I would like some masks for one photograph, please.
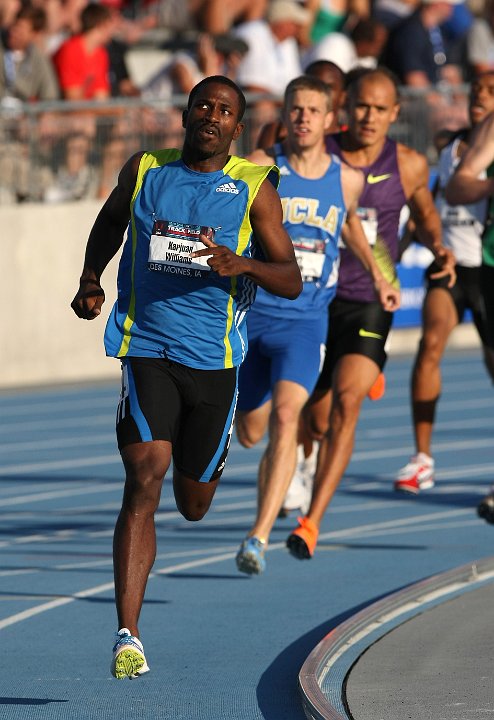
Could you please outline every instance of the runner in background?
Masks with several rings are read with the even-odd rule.
[[[486,318],[489,346],[494,347],[494,182],[494,113],[490,113],[477,127],[456,171],[451,177],[446,188],[445,196],[448,203],[455,205],[472,204],[488,199],[488,215],[482,243],[481,290]],[[494,486],[478,506],[478,514],[490,523],[494,523]]]
[[[285,92],[283,115],[288,134],[286,141],[266,151],[258,149],[250,158],[261,165],[276,164],[280,169],[280,189],[284,226],[292,239],[303,280],[303,291],[295,301],[287,301],[259,291],[248,321],[249,352],[239,376],[239,396],[236,428],[242,446],[251,447],[261,439],[269,427],[268,444],[260,463],[258,477],[258,509],[256,519],[237,555],[238,570],[250,574],[260,574],[264,569],[267,543],[296,464],[297,438],[300,413],[316,383],[324,356],[329,302],[334,296],[338,273],[338,244],[344,221],[349,231],[348,243],[360,262],[384,308],[392,311],[399,305],[399,292],[385,280],[373,256],[362,230],[356,211],[364,180],[363,174],[325,152],[325,134],[332,121],[331,92],[320,79],[303,75],[289,83]]]
[[[299,525],[288,538],[287,543],[292,554],[299,558],[311,558],[316,546],[320,523],[352,456],[356,427],[362,403],[384,366],[386,358],[385,345],[392,322],[392,313],[382,308],[376,297],[372,284],[357,262],[343,248],[336,296],[330,307],[327,353],[323,370],[306,412],[307,431],[321,443],[312,497],[307,515],[299,519]],[[454,256],[441,243],[441,223],[430,192],[428,165],[424,156],[388,137],[389,127],[398,118],[399,104],[396,79],[386,68],[372,70],[359,70],[349,74],[347,89],[348,130],[326,138],[326,148],[353,167],[361,169],[366,179],[365,188],[359,202],[359,215],[374,256],[387,280],[398,285],[395,263],[398,258],[400,217],[403,206],[408,203],[420,241],[432,251],[439,268],[434,277],[449,277],[449,285],[455,282]]]
[[[494,349],[490,343],[480,285],[482,254],[482,236],[487,213],[487,198],[468,205],[451,206],[445,201],[444,192],[448,181],[457,166],[469,143],[473,129],[494,109],[494,71],[477,76],[472,82],[469,105],[471,127],[454,133],[446,132],[441,134],[442,149],[439,158],[439,172],[435,200],[441,219],[444,246],[451,249],[456,259],[457,281],[451,289],[445,278],[431,278],[438,268],[435,262],[426,270],[427,289],[422,310],[422,335],[413,367],[411,383],[412,414],[416,452],[398,474],[394,484],[395,489],[415,494],[434,485],[434,462],[431,452],[431,446],[435,414],[441,391],[441,378],[440,363],[452,330],[460,323],[466,310],[470,310],[482,343],[485,364],[490,376],[494,380]]]

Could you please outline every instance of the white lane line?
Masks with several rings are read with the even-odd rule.
[[[3,442],[0,446],[0,455],[15,452],[31,452],[43,450],[62,449],[77,447],[80,448],[81,444],[81,438],[80,433],[69,437],[60,437],[46,440],[11,442]],[[112,433],[84,434],[84,443],[88,446],[107,444],[115,445],[115,432]]]
[[[386,439],[392,437],[398,437],[405,434],[410,435],[411,431],[411,427],[409,423],[408,424],[378,427],[363,427],[358,429],[364,439],[378,439],[382,438]],[[439,426],[441,432],[458,430],[463,431],[469,429],[481,429],[485,431],[486,427],[486,418],[476,418],[478,419],[452,420],[453,421],[442,420]],[[494,405],[494,397],[493,399],[493,407]]]
[[[86,456],[78,458],[71,458],[64,460],[19,464],[6,465],[0,466],[0,477],[4,476],[43,472],[57,470],[63,470],[121,463],[120,455],[116,453],[111,455],[104,455],[95,458]],[[484,438],[450,442],[435,442],[434,447],[434,455],[453,450],[462,450],[466,451],[492,447],[492,438]],[[410,454],[412,448],[411,439],[409,444],[390,449],[355,451],[352,456],[352,462],[374,459],[395,457],[399,458]],[[227,478],[232,475],[237,476],[241,473],[258,472],[258,462],[255,463],[239,464],[226,467],[224,477]]]
[[[0,467],[0,476],[19,475],[23,474],[44,472],[58,470],[63,470],[79,468],[99,466],[100,465],[121,464],[121,459],[119,454],[112,454],[95,457],[90,457],[72,458],[65,460],[52,461],[7,465]]]
[[[114,582],[109,582],[92,587],[82,591],[77,592],[68,597],[61,597],[7,617],[0,621],[0,630],[31,618],[43,613],[63,606],[71,603],[77,600],[95,596],[113,590],[114,586]],[[237,552],[229,552],[216,556],[187,562],[156,570],[150,576],[150,580],[153,576],[160,575],[164,575],[194,568],[206,566],[234,558]]]
[[[422,524],[413,524],[400,528],[378,529],[363,532],[359,532],[354,536],[349,536],[343,540],[333,542],[329,545],[318,544],[318,552],[337,552],[343,549],[352,549],[351,541],[361,541],[367,539],[382,537],[396,537],[401,535],[421,533],[440,530],[454,530],[467,527],[478,526],[478,518],[468,520]],[[56,571],[91,569],[106,567],[111,568],[113,561],[110,553],[107,558],[100,560],[95,560],[73,563],[58,564],[47,570]],[[174,557],[188,557],[219,552],[219,550],[211,548],[206,551],[187,551],[159,554],[157,560]],[[30,568],[0,571],[0,577],[10,577],[18,575],[46,573],[47,568],[30,567]],[[271,544],[268,550],[285,548],[285,542]],[[234,556],[238,550],[238,544],[222,549],[232,551]],[[324,534],[320,536],[321,541],[329,538]],[[390,545],[388,550],[393,550],[394,545]]]
[[[484,448],[492,448],[493,442],[491,437],[487,438],[465,440],[465,441],[458,440],[451,442],[440,442],[434,443],[434,457],[443,452],[448,452],[452,450],[458,451],[462,450],[467,451]],[[375,450],[357,451],[352,454],[352,461],[369,460],[374,459],[395,457],[403,455],[403,448],[394,448],[387,450]],[[410,452],[411,445],[407,448]],[[492,402],[494,403],[494,397]]]
[[[51,500],[57,498],[70,497],[80,495],[85,495],[89,493],[103,493],[115,491],[117,489],[121,489],[120,485],[116,486],[115,482],[95,485],[89,485],[86,483],[75,488],[64,489],[35,493],[28,495],[21,495],[9,498],[3,498],[1,502],[2,508],[27,503]]]
[[[333,539],[354,536],[358,538],[359,534],[379,529],[386,530],[394,527],[399,528],[407,525],[410,530],[415,523],[414,531],[420,530],[420,524],[428,520],[457,517],[463,515],[468,511],[462,510],[431,513],[427,515],[397,521],[393,520],[359,526],[339,531],[324,533],[319,537],[323,539]],[[75,593],[68,597],[58,598],[0,620],[0,630],[48,611],[61,607],[77,600],[95,596],[113,589],[113,582],[108,582]],[[233,559],[236,554],[236,550],[209,557],[166,567],[153,571],[150,577],[159,576],[205,566]],[[266,551],[268,552],[286,548],[285,542],[270,544]]]
[[[99,395],[95,395],[88,397],[80,397],[81,391],[72,395],[64,400],[52,400],[49,396],[36,398],[36,401],[21,402],[11,406],[10,407],[0,401],[2,420],[11,419],[17,416],[23,417],[37,413],[41,416],[47,415],[52,416],[61,412],[66,412],[73,416],[75,411],[87,409],[92,412],[101,409],[112,409],[116,411],[118,400],[118,389],[115,394],[107,397]]]
[[[82,430],[86,431],[88,427],[94,428],[103,425],[107,427],[111,427],[111,423],[115,421],[115,410],[111,413],[105,414],[92,415],[85,417],[69,417],[50,419],[45,418],[41,420],[31,421],[27,421],[23,420],[20,424],[24,435],[57,430]],[[9,422],[4,424],[0,425],[0,435],[19,435],[17,424]]]
[[[465,400],[443,400],[440,404],[442,413],[451,412],[454,416],[458,416],[462,411],[469,410],[476,410],[484,408],[492,409],[494,399],[491,391],[488,397]],[[410,411],[408,407],[402,404],[384,409],[385,408],[374,408],[369,406],[365,408],[365,412],[367,420],[380,418],[382,419],[400,416],[409,417]]]

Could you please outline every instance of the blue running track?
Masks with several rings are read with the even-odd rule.
[[[233,557],[253,519],[256,501],[255,479],[261,448],[248,451],[233,442],[227,468],[209,514],[201,523],[187,523],[175,509],[170,483],[166,480],[157,521],[158,556],[147,591],[139,628],[152,672],[136,681],[116,681],[110,677],[109,666],[116,622],[113,601],[111,543],[122,490],[122,471],[113,430],[119,387],[114,383],[0,392],[0,646],[1,650],[0,717],[9,720],[125,720],[259,720],[303,720],[304,714],[297,687],[297,674],[310,652],[331,629],[375,601],[418,580],[493,555],[494,529],[476,516],[476,505],[494,478],[494,393],[476,351],[449,351],[443,363],[443,398],[439,406],[434,445],[437,473],[437,486],[414,499],[393,492],[392,478],[413,451],[408,402],[411,357],[392,356],[387,367],[387,393],[380,402],[364,404],[353,460],[327,514],[315,558],[297,562],[285,551],[285,538],[296,522],[295,514],[277,522],[267,556],[267,571],[261,578],[239,575]]]

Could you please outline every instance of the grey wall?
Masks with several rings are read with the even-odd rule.
[[[118,258],[114,258],[101,279],[107,297],[101,316],[90,322],[78,319],[69,306],[77,289],[87,236],[100,207],[101,202],[82,202],[56,205],[21,205],[0,207],[0,256],[1,278],[0,286],[1,328],[0,351],[0,387],[7,387],[68,381],[76,381],[119,376],[119,361],[105,356],[102,339],[106,320],[115,297]]]

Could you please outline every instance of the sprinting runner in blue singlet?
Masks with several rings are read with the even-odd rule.
[[[249,448],[259,440],[269,425],[269,443],[260,465],[259,480],[260,494],[257,518],[237,556],[237,567],[244,573],[261,573],[265,567],[264,552],[268,537],[279,511],[296,463],[298,422],[301,410],[316,382],[324,352],[328,304],[335,295],[338,263],[338,242],[344,219],[352,229],[347,240],[372,275],[384,304],[394,306],[398,294],[384,279],[372,255],[356,213],[358,200],[363,188],[363,174],[346,166],[325,151],[324,136],[332,121],[330,92],[322,80],[305,75],[292,81],[286,89],[283,116],[289,134],[285,142],[269,151],[259,150],[250,158],[261,164],[276,162],[280,168],[280,193],[283,210],[283,223],[292,241],[303,279],[303,293],[294,301],[279,301],[259,291],[248,321],[249,352],[239,375],[239,412],[237,418],[237,434],[241,443]]]

